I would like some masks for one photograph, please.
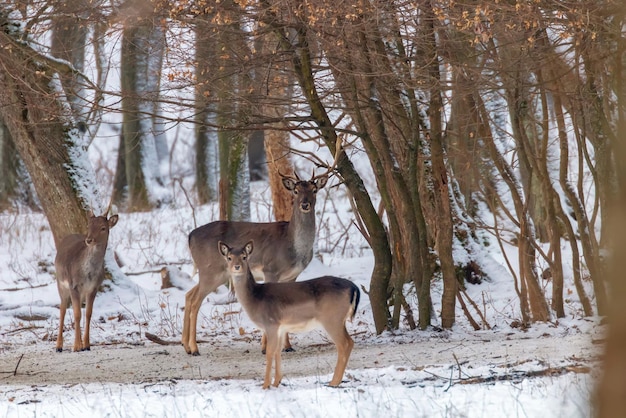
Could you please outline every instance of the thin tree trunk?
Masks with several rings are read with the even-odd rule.
[[[195,102],[198,109],[195,116],[196,125],[195,132],[195,143],[196,157],[195,161],[196,177],[195,186],[198,198],[200,204],[204,204],[218,199],[218,191],[219,165],[216,111],[216,96],[213,81],[217,71],[217,43],[215,37],[215,29],[207,22],[214,16],[211,14],[197,16],[195,31],[196,35],[195,50],[197,64],[196,71],[196,79]]]
[[[286,131],[269,129],[265,133],[265,149],[268,165],[269,184],[271,189],[274,215],[275,221],[287,221],[291,219],[292,207],[293,206],[291,193],[283,186],[281,173],[284,176],[293,177],[294,171],[289,152],[289,133]]]
[[[275,221],[287,221],[291,219],[292,211],[292,194],[282,185],[282,176],[294,177],[294,170],[290,155],[290,132],[286,130],[287,126],[281,122],[274,122],[265,133],[264,144],[273,205],[274,217]],[[279,121],[283,119],[289,110],[288,104],[292,99],[293,90],[290,86],[293,80],[293,76],[289,77],[287,70],[288,63],[272,59],[266,78],[267,84],[263,93],[267,96],[267,103],[263,108],[264,113],[271,118]],[[261,39],[262,44],[260,48],[264,56],[272,57],[276,55],[275,47],[278,42],[275,33],[271,33]],[[272,103],[284,103],[276,105]]]
[[[218,100],[217,107],[218,143],[220,167],[220,205],[220,218],[230,220],[249,221],[250,217],[249,163],[247,150],[249,138],[253,131],[244,130],[246,123],[250,116],[250,93],[254,89],[249,73],[241,63],[249,61],[250,53],[246,32],[242,28],[243,23],[238,6],[231,0],[227,0],[220,3],[218,12],[223,22],[218,28],[216,39],[218,52],[214,87]]]
[[[86,4],[81,0],[69,3],[57,5],[55,15],[52,21],[51,44],[51,53],[56,57],[67,61],[76,69],[82,72],[84,68],[85,50],[88,28],[87,20],[82,18]],[[76,122],[80,124],[85,124],[88,107],[85,99],[86,95],[81,83],[76,76],[70,74],[61,78],[62,84]],[[84,125],[79,125],[85,131]]]
[[[142,139],[143,141],[140,119],[146,116],[138,114],[138,100],[136,86],[138,73],[137,69],[138,61],[142,56],[138,50],[137,42],[140,36],[146,36],[146,30],[142,31],[140,24],[127,21],[124,30],[122,44],[121,69],[122,109],[123,114],[122,131],[122,136],[124,143],[124,166],[118,166],[117,170],[124,170],[127,183],[124,188],[126,192],[127,206],[128,211],[144,211],[152,208],[147,188],[147,180],[143,170]]]
[[[150,15],[126,20],[123,33],[121,65],[122,109],[123,116],[122,133],[124,140],[127,187],[127,209],[131,211],[144,211],[172,200],[169,191],[164,188],[155,141],[155,119],[157,115],[157,106],[161,59],[164,45],[164,30],[157,16]]]
[[[430,129],[429,136],[431,152],[433,192],[436,212],[437,233],[435,238],[443,279],[442,309],[441,314],[442,328],[451,329],[455,322],[455,304],[458,291],[458,285],[452,252],[453,229],[450,199],[450,191],[448,187],[448,175],[444,160],[442,116],[443,105],[441,93],[439,63],[434,22],[433,6],[431,2],[426,12],[426,20],[428,29],[426,34],[425,47],[433,59],[429,68],[430,96],[429,109]]]
[[[0,121],[0,212],[9,208],[18,200],[19,188],[19,155],[11,139],[9,130],[5,124]]]

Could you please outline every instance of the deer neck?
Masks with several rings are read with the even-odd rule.
[[[294,208],[291,220],[289,224],[289,239],[292,244],[296,256],[304,260],[308,263],[312,257],[312,252],[315,239],[316,225],[314,209],[307,213],[303,213],[299,209],[294,207]]]
[[[106,250],[106,242],[104,243],[99,243],[91,246],[83,247],[84,249],[82,256],[82,268],[85,275],[89,278],[95,278],[100,276],[100,272],[104,270],[104,254]]]
[[[251,305],[251,302],[253,298],[255,288],[260,285],[256,283],[256,282],[250,270],[246,269],[244,272],[238,273],[231,273],[231,275],[235,289],[235,292],[240,303],[248,310]]]
[[[93,265],[93,266],[97,267],[104,264],[104,257],[106,250],[107,242],[102,243],[98,243],[92,246],[87,246],[84,255],[84,260],[85,264]]]

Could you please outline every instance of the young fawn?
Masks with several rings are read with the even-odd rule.
[[[108,242],[109,230],[116,225],[119,215],[114,215],[107,219],[106,214],[102,216],[95,216],[91,214],[89,218],[87,235],[77,234],[66,236],[58,246],[55,262],[57,285],[61,301],[60,307],[59,330],[56,345],[56,352],[63,352],[63,336],[64,320],[67,307],[71,303],[74,315],[75,331],[75,337],[73,351],[90,350],[90,324],[95,296],[104,279],[104,258]],[[84,301],[86,306],[86,320],[84,337],[81,341],[81,306]]]
[[[300,282],[258,284],[249,269],[248,258],[253,252],[253,241],[249,241],[242,249],[233,249],[220,240],[218,250],[227,262],[227,267],[234,284],[236,296],[251,320],[264,331],[267,339],[265,377],[262,389],[266,389],[270,386],[272,362],[275,361],[275,373],[272,385],[276,387],[280,384],[282,378],[281,365],[281,349],[284,337],[289,332],[301,332],[322,326],[336,345],[338,356],[332,380],[328,385],[335,387],[340,384],[354,343],[345,326],[346,319],[352,319],[357,309],[360,297],[360,292],[357,286],[349,280],[328,276]]]

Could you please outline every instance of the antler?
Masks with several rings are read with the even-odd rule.
[[[313,170],[313,174],[311,180],[311,182],[322,177],[330,175],[335,169],[337,165],[340,155],[343,150],[342,143],[343,142],[341,136],[338,135],[335,146],[335,150],[334,159],[333,163],[329,166],[327,165],[328,169],[323,173],[315,176],[315,170]]]
[[[314,181],[322,177],[330,175],[335,169],[338,163],[341,153],[343,150],[342,143],[343,143],[342,139],[339,135],[337,138],[334,157],[333,163],[330,165],[325,164],[322,160],[313,153],[312,152],[300,151],[301,154],[306,154],[310,155],[313,159],[317,160],[317,163],[313,162],[319,167],[326,166],[328,169],[324,172],[315,176],[315,166],[313,169],[312,176],[310,181]],[[293,177],[284,175],[278,169],[278,174],[283,178],[293,178]],[[302,181],[294,169],[294,176],[297,181]]]
[[[285,174],[281,173],[280,169],[277,170],[280,177],[288,179],[293,179],[293,177],[288,175],[283,175]],[[294,175],[296,180],[299,181],[300,181],[300,179],[294,169]]]
[[[113,215],[117,214],[117,208],[114,204],[113,206],[113,198],[111,195],[111,198],[107,207],[102,216],[107,217],[109,217],[109,215]]]

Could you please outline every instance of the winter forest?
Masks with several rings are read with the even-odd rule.
[[[209,204],[217,208],[211,220],[254,221],[256,184],[268,185],[272,221],[288,221],[292,215],[292,195],[282,186],[284,176],[308,178],[330,173],[324,196],[342,198],[341,231],[317,238],[316,255],[370,252],[374,263],[367,289],[375,332],[436,327],[450,331],[462,319],[476,331],[490,328],[490,322],[467,288],[492,279],[482,257],[485,249],[500,254],[513,281],[518,329],[525,329],[571,315],[570,300],[576,299],[576,316],[609,318],[603,376],[597,387],[598,415],[608,417],[626,407],[626,284],[621,273],[626,255],[626,146],[626,8],[621,0],[501,0],[497,1],[281,0],[2,0],[0,6],[0,214],[44,214],[56,246],[68,234],[86,233],[89,213],[101,214],[114,207],[123,216],[180,207],[191,208],[190,232],[196,225],[196,214]],[[128,281],[112,257],[107,257],[108,281]]]

